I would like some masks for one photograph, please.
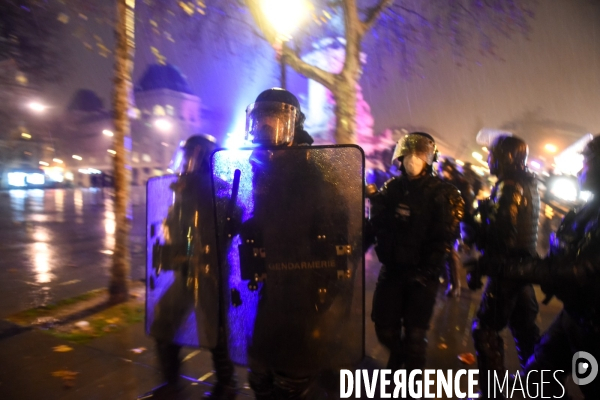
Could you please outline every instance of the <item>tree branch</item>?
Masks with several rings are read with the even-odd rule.
[[[331,88],[334,84],[335,80],[335,75],[322,69],[307,63],[301,59],[299,55],[284,43],[282,50],[282,56],[286,64],[287,64],[299,73],[321,84],[331,90]]]
[[[413,9],[411,9],[401,5],[398,5],[398,8],[410,14],[417,16],[423,22],[428,25],[430,24],[430,20],[415,10]]]
[[[385,9],[392,5],[393,0],[380,0],[379,3],[372,7],[367,10],[365,21],[362,22],[361,36],[371,29],[372,27]]]

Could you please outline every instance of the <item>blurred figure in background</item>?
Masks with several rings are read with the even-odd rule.
[[[580,209],[570,211],[564,218],[551,242],[550,254],[545,258],[524,261],[505,259],[491,259],[486,257],[481,259],[482,268],[490,275],[498,275],[504,279],[530,284],[537,283],[548,296],[555,296],[563,302],[564,308],[541,338],[522,373],[548,370],[557,371],[557,377],[564,384],[568,375],[573,374],[574,380],[587,399],[600,399],[600,380],[596,377],[598,373],[598,364],[590,360],[589,354],[598,359],[600,355],[600,136],[596,136],[583,150],[584,159],[583,168],[578,175],[580,187],[593,193],[593,197]],[[555,379],[550,379],[544,394],[549,398],[567,398],[566,391]],[[574,359],[574,355],[579,355],[578,359]],[[527,380],[531,383],[537,379]]]
[[[465,162],[463,169],[463,174],[464,178],[468,181],[471,186],[475,198],[477,198],[479,194],[480,190],[482,190],[483,186],[482,180],[476,172],[472,168],[472,164],[469,162]]]
[[[453,185],[459,190],[464,202],[464,209],[463,218],[461,222],[461,226],[465,223],[470,226],[473,216],[473,206],[475,198],[471,185],[460,172],[453,160],[446,158],[440,165],[440,177],[445,181]],[[448,270],[454,270],[456,275],[459,276],[459,271],[462,265],[460,254],[464,247],[463,240],[459,237],[454,245],[451,253],[448,257],[447,263],[449,264]],[[451,290],[446,292],[446,296],[456,297],[460,296],[460,279],[457,279]],[[451,280],[450,275],[446,279]]]
[[[540,203],[536,177],[527,170],[526,165],[528,153],[528,146],[522,139],[512,136],[499,136],[492,144],[488,157],[490,172],[498,178],[490,198],[480,202],[478,210],[481,222],[473,227],[476,232],[478,249],[488,258],[513,256],[528,259],[538,256],[536,252]],[[472,329],[472,334],[481,376],[488,376],[488,371],[494,371],[500,376],[504,376],[504,343],[499,333],[507,326],[510,328],[515,341],[521,366],[524,367],[528,359],[533,353],[534,345],[539,338],[539,329],[536,324],[536,319],[539,308],[532,285],[510,281],[495,276],[489,278]],[[469,287],[474,290],[482,287],[480,271],[475,270],[468,274]],[[480,379],[482,399],[487,395],[487,379]]]

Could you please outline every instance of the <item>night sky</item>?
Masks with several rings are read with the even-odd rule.
[[[543,155],[543,144],[550,141],[563,147],[587,132],[600,132],[600,114],[597,109],[600,91],[600,2],[591,0],[541,0],[538,5],[529,38],[516,35],[509,39],[498,38],[498,58],[481,56],[473,50],[467,60],[455,60],[447,49],[432,54],[422,50],[420,65],[415,76],[401,76],[393,62],[386,62],[384,68],[367,68],[361,80],[365,97],[371,107],[375,120],[375,133],[389,127],[404,127],[427,130],[440,140],[453,155],[467,160],[471,151],[478,148],[473,139],[480,128],[509,128],[529,141],[532,156]],[[215,49],[206,49],[201,53],[182,43],[157,42],[151,33],[137,30],[137,40],[135,78],[139,78],[148,63],[156,62],[149,46],[158,46],[168,62],[179,67],[189,80],[194,91],[200,96],[204,108],[223,123],[213,126],[216,135],[229,131],[244,118],[244,109],[262,89],[279,85],[278,68],[268,44],[261,46],[262,54],[252,51],[234,57]],[[61,84],[48,88],[48,96],[58,105],[65,105],[74,91],[80,87],[95,90],[108,104],[111,87],[112,60],[85,49],[78,38],[68,37],[71,50],[67,56],[71,71],[69,78]],[[111,30],[99,27],[98,32],[108,47],[112,47]],[[302,91],[304,87],[295,85],[295,89]],[[365,47],[367,55],[373,50]]]

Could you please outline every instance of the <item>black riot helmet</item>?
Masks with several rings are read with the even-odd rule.
[[[490,173],[499,177],[503,176],[510,172],[525,171],[528,154],[528,145],[520,138],[513,136],[498,136],[493,142],[489,150],[488,159],[488,164],[490,169]]]
[[[182,175],[185,174],[189,174],[198,172],[208,167],[209,157],[216,147],[216,140],[213,136],[206,134],[198,134],[190,137],[182,143],[173,163],[173,171]]]
[[[303,125],[305,117],[300,108],[300,104],[297,98],[290,92],[284,89],[278,88],[271,88],[260,93],[255,102],[249,105],[246,110],[246,139],[251,141],[256,144],[265,145],[284,146],[291,145],[294,140],[294,135],[297,130],[303,131]]]
[[[410,154],[414,154],[423,160],[427,165],[426,169],[429,174],[433,171],[433,163],[437,161],[438,153],[437,147],[433,138],[430,134],[423,132],[412,132],[399,139],[396,145],[392,158],[392,163],[396,160],[402,161],[404,156]],[[402,164],[400,170],[405,172]]]
[[[441,163],[440,167],[442,171],[447,171],[452,174],[454,174],[457,172],[457,168],[455,162],[451,159],[447,157],[446,157]]]
[[[578,176],[580,184],[582,190],[589,190],[594,193],[595,199],[600,197],[600,172],[600,135],[597,135],[586,145],[582,153],[584,157],[582,170],[579,172]]]

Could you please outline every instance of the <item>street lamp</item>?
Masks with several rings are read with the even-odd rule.
[[[103,135],[105,135],[111,137],[115,136],[114,135],[114,134],[111,130],[105,129],[102,131]]]
[[[286,89],[286,66],[282,55],[284,42],[291,40],[291,34],[295,31],[307,14],[307,6],[305,0],[289,0],[285,1],[279,0],[262,0],[261,5],[262,12],[277,33],[275,49],[279,54],[280,67],[281,71],[281,79],[280,83],[282,88]]]
[[[168,119],[164,118],[159,118],[154,121],[154,126],[159,130],[163,132],[167,132],[171,131],[172,128],[172,124]]]
[[[544,146],[544,149],[550,153],[555,153],[558,149],[556,145],[549,143]]]
[[[33,111],[37,113],[41,113],[45,111],[48,107],[36,101],[33,101],[28,104],[28,108]]]
[[[477,152],[473,152],[472,154],[473,158],[474,158],[479,161],[482,161],[483,160],[483,156],[479,153]]]

